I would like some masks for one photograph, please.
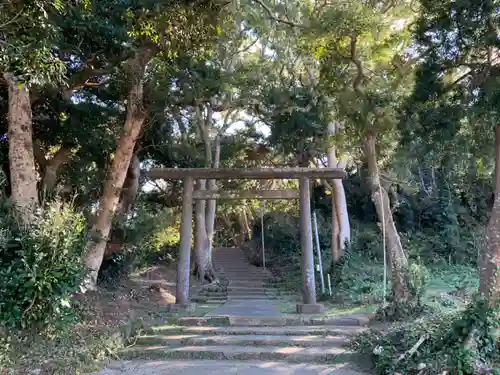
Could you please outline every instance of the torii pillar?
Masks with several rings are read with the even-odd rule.
[[[324,305],[317,303],[316,296],[315,274],[314,267],[314,252],[313,248],[311,204],[310,197],[310,181],[308,177],[302,177],[299,179],[300,201],[300,218],[301,240],[302,261],[301,262],[303,286],[302,284],[303,303],[297,304],[296,311],[301,314],[315,314],[324,312]]]
[[[183,201],[181,217],[179,254],[177,264],[176,303],[169,305],[170,312],[180,312],[195,310],[195,305],[190,303],[189,299],[190,277],[190,265],[191,249],[192,227],[193,201],[194,179],[191,175],[183,178]]]

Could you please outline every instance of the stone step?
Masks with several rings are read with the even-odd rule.
[[[257,277],[253,278],[246,276],[247,277],[235,276],[229,276],[223,275],[229,282],[231,285],[233,282],[237,282],[241,284],[240,285],[256,283],[260,282],[261,283],[266,283],[267,279],[264,277]]]
[[[363,326],[368,325],[368,318],[364,316],[360,316],[316,318],[308,316],[264,316],[260,317],[250,316],[216,316],[194,317],[182,317],[177,319],[177,324],[183,326],[198,326],[219,324],[223,326],[253,326],[272,327],[295,326]]]
[[[227,298],[210,297],[196,296],[198,297],[194,297],[190,300],[193,302],[201,304],[219,304],[221,305],[227,302]]]
[[[120,353],[120,357],[124,359],[140,358],[155,359],[178,359],[192,360],[196,359],[225,360],[238,360],[285,361],[293,363],[328,363],[341,361],[345,361],[353,353],[344,348],[338,347],[306,347],[308,348],[293,346],[283,347],[269,346],[253,347],[232,345],[234,346],[187,346],[174,348],[166,346],[136,346],[125,350]]]
[[[227,272],[234,271],[232,272],[240,271],[244,271],[257,272],[261,273],[270,274],[270,272],[269,271],[262,268],[253,267],[247,264],[236,264],[239,262],[234,262],[231,264],[216,264],[214,265],[215,269],[220,271],[221,272]]]
[[[240,283],[236,282],[236,284],[234,284],[231,282],[228,286],[228,290],[233,289],[231,288],[245,286],[252,288],[266,288],[266,284],[265,282],[255,283]]]
[[[221,277],[226,278],[230,281],[236,280],[251,281],[257,280],[260,281],[267,281],[269,276],[265,275],[254,275],[248,272],[243,271],[239,273],[230,274],[224,273],[219,273],[218,276]]]
[[[236,361],[226,360],[222,361],[200,360],[194,360],[190,361],[182,360],[169,360],[167,361],[157,360],[155,361],[142,361],[139,363],[131,362],[112,362],[103,370],[95,375],[143,375],[147,374],[152,375],[201,375],[256,375],[330,375],[371,375],[357,369],[353,366],[347,363],[329,364],[294,364],[281,361],[266,362],[260,361]]]
[[[248,296],[255,295],[291,295],[294,293],[290,292],[282,292],[277,290],[260,288],[261,289],[236,289],[230,288],[227,290],[227,294],[231,294],[235,295],[235,294]]]
[[[233,263],[229,264],[214,264],[215,270],[219,272],[229,272],[246,271],[266,274],[270,274],[270,272],[261,268],[253,267],[247,264],[237,264],[240,262],[234,261]]]
[[[276,295],[245,295],[237,293],[228,293],[228,300],[232,299],[233,300],[247,300],[251,299],[256,300],[276,300],[280,298],[280,296]]]
[[[347,317],[315,318],[308,316],[297,316],[291,315],[289,316],[239,316],[217,317],[187,318],[179,318],[177,322],[181,323],[185,319],[190,319],[190,322],[197,321],[197,325],[203,325],[203,320],[217,318],[222,319],[226,318],[227,321],[222,320],[226,326],[227,322],[232,326],[263,326],[272,327],[295,326],[305,325],[314,326],[323,326],[327,325],[342,326],[364,326],[368,324],[368,318],[364,316],[355,317],[353,316]]]
[[[222,275],[226,277],[233,277],[245,279],[247,278],[250,279],[258,278],[263,279],[267,279],[270,277],[268,274],[262,273],[254,273],[253,271],[249,270],[243,270],[239,271],[220,272],[219,275]]]
[[[232,277],[247,279],[245,278],[256,279],[268,279],[270,275],[255,273],[251,271],[240,271],[238,272],[222,272],[218,274],[220,276],[224,276],[230,278],[234,278]]]
[[[216,270],[218,269],[222,269],[229,268],[227,269],[236,268],[247,268],[264,270],[261,268],[253,266],[246,262],[246,259],[242,259],[237,257],[230,257],[230,259],[225,260],[221,260],[213,259],[213,263]]]
[[[150,328],[147,332],[151,335],[160,334],[160,335],[187,334],[201,335],[199,334],[210,335],[265,335],[288,336],[320,335],[329,336],[345,336],[349,337],[366,331],[369,328],[358,326],[292,326],[274,327],[270,330],[269,327],[247,326],[174,326],[168,325],[166,326],[158,326]]]
[[[254,275],[271,276],[268,272],[249,268],[245,268],[225,267],[221,267],[217,272],[216,270],[217,273],[222,274],[239,274],[240,272],[244,272],[250,275]]]
[[[334,347],[345,347],[350,341],[346,336],[331,336],[307,335],[303,336],[279,335],[217,335],[209,336],[201,335],[185,334],[183,335],[153,335],[143,336],[138,338],[137,344],[142,345],[179,346],[235,345],[272,346],[325,347],[323,346]]]
[[[251,271],[240,271],[236,272],[222,272],[218,274],[229,278],[236,278],[245,280],[246,279],[252,280],[253,279],[266,279],[266,281],[269,277],[269,275],[265,274],[254,273]]]
[[[207,296],[212,297],[217,296],[225,298],[227,296],[228,292],[224,291],[214,291],[206,290],[202,290],[198,292],[198,296],[203,296],[203,297]]]
[[[233,285],[230,283],[227,288],[228,291],[241,291],[254,292],[254,291],[267,293],[268,292],[272,293],[273,292],[282,292],[277,288],[269,288],[262,286],[255,286],[249,285],[251,286],[239,285]]]

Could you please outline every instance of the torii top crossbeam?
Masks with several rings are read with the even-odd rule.
[[[145,174],[152,179],[161,179],[180,180],[189,177],[196,179],[216,179],[220,180],[225,179],[297,179],[305,177],[315,179],[315,178],[328,179],[340,179],[344,178],[346,174],[344,170],[339,168],[242,168],[154,168],[149,171],[146,171]]]

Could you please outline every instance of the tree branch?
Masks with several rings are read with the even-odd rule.
[[[61,90],[62,95],[67,101],[71,98],[74,93],[80,90],[85,87],[95,87],[100,86],[109,81],[109,77],[104,78],[98,82],[89,82],[92,78],[111,74],[114,68],[100,69],[96,69],[88,67],[82,70],[75,73],[71,75],[66,88]],[[36,103],[43,98],[40,92],[32,91],[30,96],[30,100],[32,105]]]
[[[41,190],[45,192],[52,192],[56,185],[58,177],[59,168],[64,164],[70,161],[72,153],[71,148],[61,146],[58,151],[54,154],[52,158],[48,159],[47,160],[45,152],[39,142],[36,140],[33,144],[34,156],[40,167],[42,179],[41,184]]]
[[[357,56],[357,36],[354,31],[351,36],[350,51],[350,59],[355,65],[357,69],[357,74],[354,80],[352,85],[354,90],[364,98],[365,94],[361,86],[362,81],[364,77],[363,68],[361,60]]]
[[[382,14],[384,14],[386,13],[397,5],[397,1],[395,0],[389,0],[384,6],[381,11]]]
[[[302,24],[298,23],[285,19],[279,18],[275,16],[270,8],[260,0],[253,0],[253,1],[261,6],[268,14],[272,20],[281,23],[288,25],[292,27],[305,28],[306,26]]]
[[[59,167],[61,165],[69,161],[72,152],[70,148],[62,147],[59,148],[59,149],[49,161],[48,161],[51,166]]]
[[[47,163],[46,157],[42,147],[40,143],[38,141],[34,141],[33,144],[34,157],[36,161],[39,165],[42,170],[44,169]]]

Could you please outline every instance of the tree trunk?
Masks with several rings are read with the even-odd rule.
[[[373,134],[367,134],[363,140],[363,150],[368,163],[369,182],[372,195],[372,199],[375,205],[377,214],[379,219],[382,224],[382,228],[385,232],[385,237],[387,244],[391,264],[392,284],[392,292],[396,303],[406,302],[410,297],[407,275],[407,269],[408,261],[398,233],[394,223],[387,192],[381,185],[379,171],[377,163],[376,142],[376,136]]]
[[[34,144],[34,153],[35,159],[39,165],[41,176],[40,186],[39,191],[40,189],[42,200],[47,194],[51,194],[56,188],[60,170],[63,165],[70,161],[71,157],[71,149],[67,147],[60,147],[59,149],[52,158],[47,160],[45,153],[41,145],[36,142]]]
[[[33,223],[35,209],[38,203],[37,182],[37,177],[34,160],[34,156],[32,136],[32,114],[29,91],[27,85],[18,82],[13,74],[4,72],[3,76],[8,85],[8,132],[9,154],[9,163],[11,187],[11,195],[19,222],[22,226],[28,226]]]
[[[71,150],[67,149],[60,149],[54,156],[53,158],[48,161],[44,169],[43,175],[41,183],[41,190],[43,194],[52,193],[56,187],[59,173],[61,166],[68,162],[70,160]]]
[[[210,283],[216,280],[216,277],[212,262],[212,245],[215,221],[216,201],[211,201],[197,200],[195,206],[195,261],[194,274],[202,282],[206,281]],[[195,108],[200,139],[204,142],[205,150],[205,167],[213,167],[215,160],[213,160],[210,136],[210,132],[212,125],[212,121],[213,111],[210,105],[207,106],[207,111],[206,118],[203,117],[201,105],[199,103]],[[206,190],[207,186],[206,180],[199,180],[198,185],[198,190]],[[215,180],[211,180],[207,183],[210,188],[216,188]],[[220,155],[215,157],[219,159]]]
[[[500,303],[500,126],[497,126],[495,130],[495,187],[494,202],[490,218],[486,230],[486,250],[483,257],[480,261],[480,291],[489,301],[491,306],[498,306]]]
[[[240,244],[243,244],[248,239],[250,239],[251,228],[250,227],[249,222],[246,211],[246,208],[243,206],[241,210],[237,213],[235,217],[237,221],[240,232],[239,235],[239,240]]]
[[[202,200],[197,200],[195,206],[195,260],[194,275],[197,276],[200,281],[204,281],[213,282],[216,278],[212,263],[211,250],[209,252],[206,221],[206,201]],[[206,180],[198,180],[198,190],[206,190]]]
[[[120,253],[123,249],[124,233],[124,228],[129,214],[132,210],[135,203],[139,188],[140,166],[139,158],[134,154],[130,163],[121,193],[120,198],[116,212],[115,228],[112,231],[111,238],[107,244],[103,258],[107,259],[116,253]]]
[[[153,48],[143,48],[129,61],[128,68],[130,86],[127,103],[127,113],[123,133],[118,141],[114,158],[109,168],[99,205],[96,219],[91,231],[92,237],[87,245],[86,264],[89,269],[89,274],[84,286],[88,289],[95,289],[98,272],[101,266],[106,246],[112,225],[112,221],[118,206],[120,195],[134,151],[134,148],[145,118],[145,114],[143,106],[144,92],[144,75],[145,67],[157,51]]]
[[[212,255],[213,241],[215,225],[216,214],[217,200],[209,200],[206,204],[206,227],[207,235],[208,247],[207,251],[211,254],[209,256],[211,260]],[[217,136],[215,140],[215,148],[214,153],[213,168],[219,168],[220,164],[220,138]],[[208,190],[217,190],[216,180],[208,180]]]
[[[121,193],[117,214],[121,216],[126,219],[127,215],[131,212],[134,206],[137,196],[139,190],[140,166],[140,162],[136,154],[134,154],[130,162],[127,172],[126,176]]]
[[[346,196],[342,180],[338,179],[333,181],[333,193],[335,196],[335,200],[337,217],[339,229],[339,233],[340,253],[343,257],[346,248],[350,243],[351,234],[347,207],[347,203]],[[337,165],[338,168],[346,168],[341,166],[340,161]]]
[[[331,182],[332,190],[332,261],[334,265],[337,263],[344,254],[346,246],[350,243],[350,228],[345,191],[343,185],[342,180],[334,180]],[[336,154],[335,147],[332,143],[328,155],[328,166],[331,168],[345,168],[346,164],[344,160],[338,160]],[[331,122],[328,126],[328,132],[331,139],[335,136],[336,130],[336,124]]]

